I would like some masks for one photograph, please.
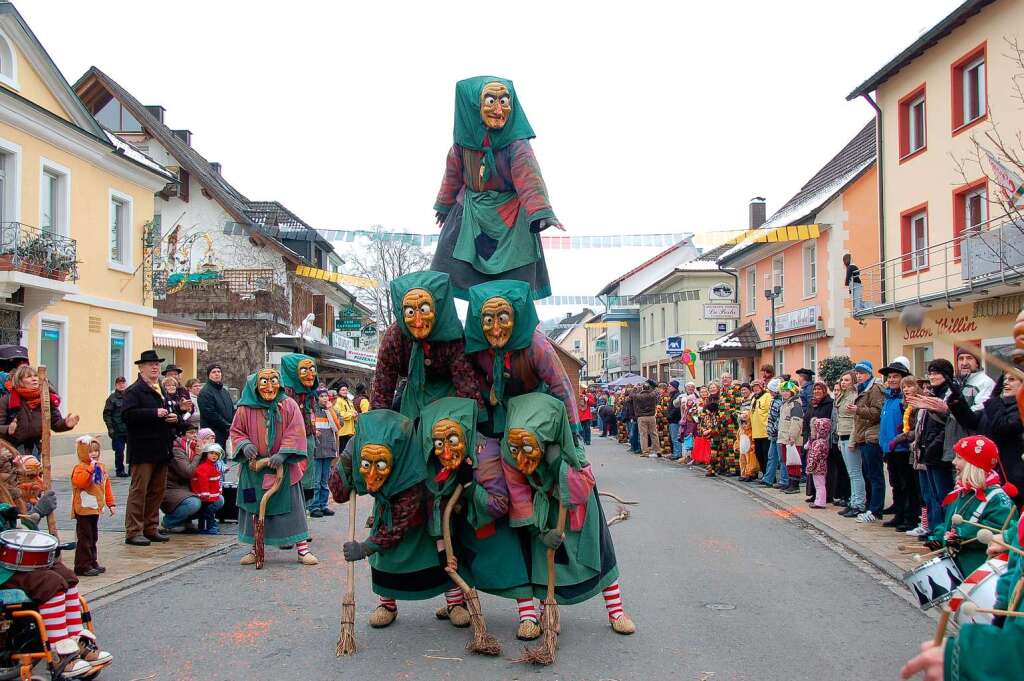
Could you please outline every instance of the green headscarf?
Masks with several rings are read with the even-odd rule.
[[[273,400],[269,401],[263,400],[259,393],[256,385],[259,371],[250,375],[247,379],[239,400],[236,405],[265,410],[266,427],[267,435],[266,451],[271,451],[276,435],[276,423],[277,405],[287,397],[283,389],[279,390]]]
[[[314,358],[304,354],[293,353],[282,356],[281,363],[280,380],[283,387],[292,389],[297,394],[315,394],[316,388],[316,384],[312,388],[308,388],[301,383],[298,376],[298,366],[300,361],[304,360],[308,360],[312,361],[315,367],[316,362]]]
[[[449,419],[458,423],[464,431],[466,457],[470,459],[474,468],[477,464],[476,449],[476,428],[478,408],[475,400],[456,397],[446,397],[427,405],[421,412],[419,425],[420,445],[427,471],[425,484],[432,497],[431,513],[428,519],[428,530],[433,537],[441,536],[442,512],[441,504],[442,498],[450,496],[458,483],[454,472],[444,481],[436,481],[435,477],[441,470],[441,465],[434,453],[432,433],[433,427],[438,421]]]
[[[532,433],[545,451],[534,474],[527,478],[531,486],[540,493],[534,495],[534,513],[528,524],[534,524],[540,529],[547,529],[549,500],[547,493],[554,485],[558,485],[559,498],[565,500],[571,499],[568,484],[568,469],[580,470],[588,464],[582,446],[576,444],[563,401],[544,393],[529,393],[508,399],[506,434],[501,441],[501,452],[504,460],[515,467],[516,460],[509,450],[507,432],[515,427]],[[552,459],[547,449],[553,444],[559,446],[558,459]]]
[[[505,147],[517,140],[534,138],[535,134],[518,100],[513,83],[509,80],[491,76],[478,76],[458,81],[456,85],[454,142],[462,147],[485,152],[483,181],[488,181],[495,166],[493,151]],[[499,130],[488,129],[480,116],[480,96],[484,86],[492,82],[499,83],[507,87],[510,97],[511,113],[504,127]],[[489,141],[489,146],[484,146],[485,135]]]
[[[491,406],[504,405],[504,386],[506,378],[506,356],[510,352],[527,348],[531,345],[534,333],[539,323],[529,284],[518,280],[497,280],[475,285],[469,289],[469,308],[466,325],[466,354],[492,349],[489,342],[483,332],[481,314],[482,305],[488,300],[495,297],[504,298],[514,310],[513,330],[509,340],[503,348],[494,351],[492,374],[493,395],[498,403]],[[501,423],[495,422],[495,429],[503,430]]]
[[[390,286],[392,309],[399,328],[404,335],[413,340],[408,369],[408,383],[402,398],[402,413],[414,419],[430,399],[425,388],[426,381],[425,377],[424,354],[422,343],[414,338],[406,326],[402,309],[403,298],[411,289],[422,289],[428,292],[435,301],[435,322],[425,342],[441,342],[457,340],[463,338],[463,329],[455,308],[449,274],[430,270],[403,275],[391,281]]]
[[[392,455],[392,471],[379,490],[371,493],[375,500],[374,532],[382,525],[390,527],[392,523],[390,498],[423,481],[427,475],[423,458],[417,455],[415,434],[412,420],[394,411],[381,409],[368,412],[360,416],[354,440],[352,455],[352,474],[347,486],[355,489],[360,495],[369,493],[362,476],[358,473],[361,463],[361,452],[364,446],[371,444],[388,446]],[[339,467],[340,471],[344,472],[344,467]]]

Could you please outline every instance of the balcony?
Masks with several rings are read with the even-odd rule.
[[[1019,289],[1024,279],[1024,219],[1000,217],[989,221],[951,240],[892,258],[860,270],[863,289],[863,301],[860,309],[854,309],[854,318],[896,316],[902,308],[913,304],[930,307],[934,304],[953,304],[1006,294]]]
[[[205,321],[217,319],[269,319],[288,327],[289,311],[289,300],[284,287],[275,282],[274,269],[226,269],[213,271],[187,274],[173,273],[163,278],[159,272],[155,276],[154,289],[157,309],[162,313],[188,315]]]
[[[25,308],[32,310],[50,305],[66,295],[78,292],[77,243],[75,239],[42,230],[36,227],[16,222],[0,222],[0,296],[9,298],[22,288]]]

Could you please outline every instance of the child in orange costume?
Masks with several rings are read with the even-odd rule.
[[[74,573],[80,576],[96,576],[106,571],[99,565],[96,545],[98,537],[98,518],[105,507],[112,516],[116,505],[109,477],[104,466],[100,462],[100,442],[89,436],[82,436],[75,442],[79,462],[73,470],[71,478],[73,492],[72,505],[72,514],[76,521],[77,547],[75,553]]]
[[[739,414],[739,426],[734,448],[739,461],[740,477],[740,482],[756,481],[760,470],[754,451],[750,413],[746,411]]]

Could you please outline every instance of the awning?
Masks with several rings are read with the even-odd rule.
[[[741,326],[705,344],[699,348],[699,356],[704,362],[726,359],[735,359],[752,357],[757,355],[756,345],[760,340],[753,322],[747,322]]]
[[[370,374],[374,373],[374,368],[362,363],[344,359],[329,358],[320,360],[326,364],[334,365],[339,367],[360,370],[366,373]]]
[[[153,343],[154,347],[189,349],[205,351],[209,348],[207,341],[192,333],[189,333],[153,328]]]
[[[831,337],[827,330],[820,330],[812,332],[788,336],[777,336],[775,340],[775,346],[778,347],[815,340],[822,338]],[[771,348],[773,342],[769,339],[757,342],[755,347],[759,350]]]

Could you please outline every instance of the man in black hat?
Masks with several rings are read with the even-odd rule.
[[[172,363],[167,365],[161,373],[161,376],[173,378],[178,382],[178,386],[175,399],[177,400],[181,409],[186,412],[191,411],[192,407],[191,401],[192,396],[188,389],[184,387],[184,382],[181,378],[183,371],[179,366]]]
[[[809,409],[812,395],[813,378],[815,374],[813,370],[805,368],[801,368],[796,371],[796,381],[800,389],[799,394],[800,399],[805,412]]]
[[[164,407],[164,399],[159,386],[160,366],[163,361],[154,350],[146,350],[135,363],[139,368],[138,380],[125,390],[122,406],[123,419],[127,427],[127,439],[130,462],[131,481],[125,519],[126,545],[147,546],[153,541],[166,542],[169,538],[159,532],[159,508],[165,494],[167,475],[167,465],[172,456],[171,450],[172,440],[176,432],[177,416]]]
[[[234,415],[234,406],[230,395],[223,385],[223,374],[222,367],[216,363],[212,363],[207,368],[207,380],[200,392],[197,399],[200,413],[201,426],[214,430],[217,443],[226,450],[228,435]]]
[[[21,365],[29,364],[28,352],[26,347],[15,345],[0,345],[0,396],[7,394],[6,384],[8,379],[8,375]]]

